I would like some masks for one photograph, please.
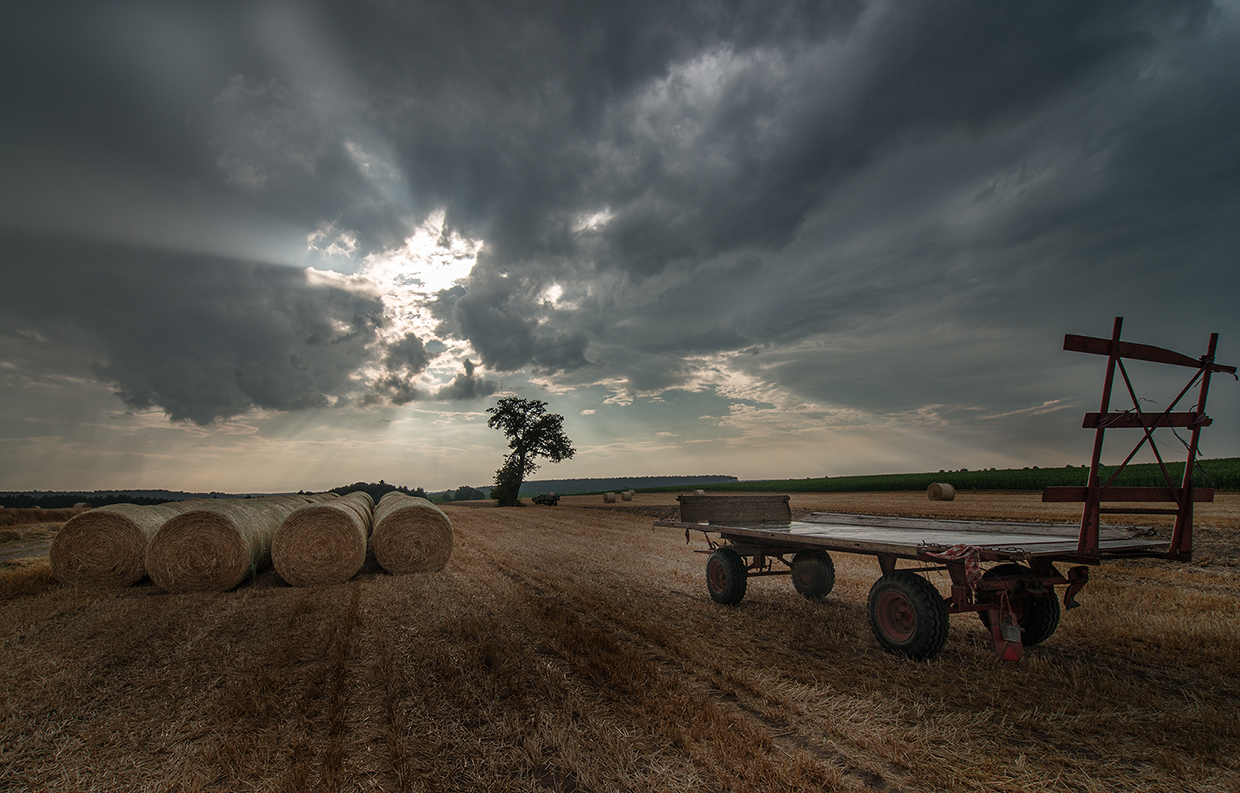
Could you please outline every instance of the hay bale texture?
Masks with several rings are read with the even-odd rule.
[[[169,592],[219,592],[229,590],[265,569],[270,561],[271,540],[284,519],[295,510],[307,504],[328,500],[336,496],[303,496],[299,495],[243,499],[224,499],[207,501],[168,520],[155,534],[146,548],[145,561],[148,574],[157,585]]]
[[[424,572],[442,570],[451,556],[453,537],[451,522],[445,513],[429,501],[393,491],[384,495],[375,510],[371,545],[378,563],[385,570],[392,573]]]
[[[126,504],[109,505],[75,515],[56,534],[50,552],[51,567],[56,578],[66,584],[94,587],[125,587],[135,584],[146,576],[144,556],[150,540],[165,522],[202,502],[196,499],[149,506]]]
[[[365,491],[355,491],[336,499],[300,507],[286,517],[275,534],[271,546],[272,564],[281,578],[292,586],[312,586],[344,583],[353,577],[363,566],[373,523],[374,501]]]
[[[955,497],[955,489],[951,484],[945,483],[933,483],[928,487],[927,494],[929,500],[936,501],[953,501]]]

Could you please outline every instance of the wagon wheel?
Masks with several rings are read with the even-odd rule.
[[[793,584],[797,592],[809,599],[821,599],[830,593],[833,588],[835,580],[835,571],[833,562],[827,552],[811,551],[800,551],[793,556],[791,576]]]
[[[1032,646],[1047,640],[1057,629],[1061,614],[1060,604],[1052,591],[1045,595],[1036,595],[1025,592],[1009,595],[1009,602],[1013,615],[1021,629],[1021,642],[1026,646]],[[1029,569],[1017,563],[1005,563],[992,568],[982,575],[984,579],[1029,574]],[[1000,593],[978,591],[978,602],[985,604],[996,602]],[[987,630],[991,628],[988,611],[978,611],[979,618]]]
[[[746,592],[747,580],[746,566],[741,556],[731,547],[721,547],[714,551],[708,559],[706,569],[707,588],[713,600],[724,605],[734,605],[742,600]]]
[[[947,608],[937,589],[925,578],[906,571],[896,571],[882,576],[869,591],[868,608],[871,626],[878,641],[888,650],[916,660],[923,660],[933,656],[941,649],[947,638],[949,619]]]

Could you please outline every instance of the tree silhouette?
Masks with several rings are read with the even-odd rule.
[[[497,500],[499,506],[514,506],[518,504],[521,485],[525,477],[538,469],[537,458],[546,458],[555,463],[572,458],[575,452],[562,428],[563,416],[546,412],[546,403],[539,400],[528,400],[517,397],[504,397],[486,411],[492,415],[487,422],[489,427],[502,430],[509,440],[510,453],[506,455],[503,466],[497,470],[491,497]]]

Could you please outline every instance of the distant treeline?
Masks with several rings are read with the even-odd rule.
[[[369,494],[376,503],[386,494],[393,491],[416,497],[427,498],[427,494],[422,487],[411,489],[406,486],[398,486],[387,483],[382,479],[377,483],[371,483],[359,482],[349,485],[333,488],[327,491],[341,495],[356,491],[363,491]]]
[[[7,508],[22,508],[65,509],[73,507],[76,503],[88,503],[93,507],[97,507],[120,503],[144,505],[160,504],[179,499],[173,499],[134,495],[109,491],[89,493],[62,493],[33,491],[29,493],[8,493],[0,494],[0,506]]]
[[[1022,469],[942,471],[938,473],[920,473],[853,476],[790,480],[749,481],[707,485],[702,489],[719,492],[755,491],[762,492],[862,492],[924,490],[935,482],[951,484],[956,490],[1039,490],[1051,486],[1083,486],[1087,484],[1088,466],[1060,468],[1026,468]],[[1240,490],[1240,458],[1198,460],[1194,470],[1194,486],[1220,490]],[[1157,463],[1129,465],[1113,484],[1120,486],[1157,487],[1167,486]],[[1178,486],[1182,478],[1184,466],[1183,462],[1167,464],[1173,482]],[[1104,482],[1115,469],[1103,467]],[[666,491],[678,488],[657,488]]]
[[[709,484],[734,483],[738,481],[737,477],[720,475],[704,475],[700,476],[663,476],[571,479],[555,480],[538,480],[524,482],[520,490],[520,495],[532,495],[553,492],[558,494],[581,493],[632,489],[637,490],[648,490],[656,488],[679,488]]]
[[[469,486],[461,486],[454,491],[452,490],[445,491],[441,494],[432,494],[432,496],[437,496],[440,502],[485,500],[487,498],[490,488],[483,490]]]

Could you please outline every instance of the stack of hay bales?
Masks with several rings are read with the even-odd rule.
[[[955,497],[955,489],[951,484],[945,483],[933,483],[928,487],[927,494],[929,500],[936,501],[953,501]]]
[[[385,570],[392,573],[424,572],[441,570],[450,559],[453,542],[453,533],[450,520],[445,513],[429,501],[394,491],[383,495],[374,513],[374,527],[371,537],[371,545],[378,563]]]
[[[231,589],[264,569],[269,564],[271,543],[275,533],[288,515],[306,504],[327,500],[336,496],[302,496],[298,495],[207,501],[166,521],[152,537],[146,549],[145,560],[147,572],[157,585],[169,592],[219,592]]]
[[[121,504],[105,506],[75,515],[56,534],[50,552],[50,558],[53,575],[65,584],[95,587],[126,587],[136,583],[146,576],[144,557],[149,541],[166,521],[203,503],[202,499],[189,499],[184,501],[148,506]]]
[[[273,566],[284,581],[294,586],[312,586],[344,583],[357,574],[364,564],[373,522],[374,501],[365,491],[355,491],[336,499],[300,507],[286,517],[276,532],[271,544],[271,557]]]

